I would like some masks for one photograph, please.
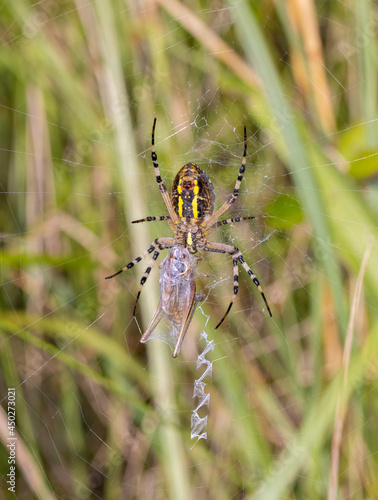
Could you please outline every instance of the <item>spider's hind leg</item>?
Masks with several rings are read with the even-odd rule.
[[[240,187],[245,171],[247,156],[247,141],[246,126],[244,126],[244,149],[242,162],[239,171],[237,179],[235,185],[234,190],[229,199],[224,202],[222,206],[206,221],[206,226],[211,233],[212,227],[223,213],[230,208],[230,207],[236,200],[239,194]]]
[[[174,223],[177,221],[177,217],[169,195],[165,185],[160,174],[159,165],[157,155],[155,149],[155,137],[156,117],[153,123],[151,141],[151,156],[154,168],[155,176],[157,182],[162,196],[169,213],[170,217]]]

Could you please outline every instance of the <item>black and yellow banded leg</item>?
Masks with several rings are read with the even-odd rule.
[[[244,149],[242,162],[239,171],[237,179],[234,190],[231,196],[206,222],[206,225],[210,230],[215,222],[236,200],[239,193],[240,186],[244,175],[246,163],[247,153],[247,141],[246,126],[244,126]]]
[[[156,221],[169,221],[171,220],[170,216],[149,216],[147,217],[142,219],[136,220],[131,222],[132,224],[145,222]]]
[[[244,126],[244,149],[242,162],[239,171],[237,179],[235,186],[234,191],[230,199],[226,203],[232,204],[236,199],[239,193],[240,186],[245,172],[246,161],[247,155],[247,141],[246,126]]]
[[[210,228],[206,230],[204,234],[207,236],[209,234],[215,229],[223,225],[227,225],[232,223],[236,223],[248,220],[252,220],[256,218],[253,216],[249,216],[247,217],[237,217],[223,220],[215,222]]]
[[[220,322],[219,322],[215,328],[216,330],[221,325],[228,315],[234,302],[239,291],[239,276],[238,259],[234,258],[233,257],[233,262],[234,282],[234,292],[227,310]]]
[[[125,266],[115,273],[111,275],[106,277],[105,279],[110,279],[133,267],[144,258],[158,248],[159,248],[159,251],[174,246],[175,242],[173,238],[168,238],[162,237],[164,238],[158,238],[154,240],[149,248],[139,256],[134,259]]]
[[[140,223],[144,222],[159,221],[167,221],[172,231],[175,232],[175,227],[174,222],[173,224],[170,216],[148,216],[148,217],[141,219],[133,221],[132,220],[132,224]]]
[[[152,130],[152,135],[151,156],[154,168],[155,176],[161,193],[171,218],[174,224],[178,219],[173,206],[168,192],[162,180],[160,173],[158,161],[157,156],[155,149],[155,137],[156,117],[154,120]]]
[[[226,253],[231,255],[233,259],[238,261],[246,271],[258,289],[264,301],[271,318],[272,314],[268,303],[259,281],[256,276],[251,269],[244,260],[243,256],[239,249],[231,245],[221,243],[211,242],[203,249],[206,251],[221,253]],[[233,301],[231,299],[231,304],[228,309],[227,314],[232,306]],[[217,327],[221,324],[219,323]]]
[[[264,293],[258,279],[257,278],[253,272],[244,260],[243,256],[242,256],[241,252],[239,252],[238,259],[243,268],[245,269],[252,280],[258,289],[264,301],[270,316],[271,317],[272,317],[272,313]]]
[[[141,279],[136,299],[134,306],[133,315],[133,317],[135,317],[138,304],[140,296],[143,286],[147,280],[148,277],[161,251],[161,249],[156,249]]]

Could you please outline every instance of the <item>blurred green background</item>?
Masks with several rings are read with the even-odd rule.
[[[378,7],[368,0],[199,1],[159,0],[115,1],[95,0],[13,1],[1,4],[0,193],[0,390],[0,465],[2,497],[15,498],[7,489],[7,387],[16,387],[17,437],[16,498],[71,499],[326,499],[378,499],[378,389],[378,278],[377,215],[378,211],[377,38]],[[248,129],[248,161],[239,199],[226,216],[257,216],[253,222],[218,229],[210,239],[237,245],[262,283],[274,316],[270,320],[257,289],[242,269],[238,299],[221,329],[213,330],[227,307],[233,290],[232,259],[211,254],[199,265],[198,286],[206,297],[197,311],[178,359],[173,361],[169,348],[158,339],[141,346],[139,339],[154,312],[159,296],[157,268],[144,286],[136,321],[132,317],[135,298],[147,260],[111,281],[103,279],[144,251],[155,237],[171,235],[166,222],[131,225],[131,220],[167,213],[155,181],[150,155],[151,125],[157,116],[156,147],[164,181],[169,188],[177,170],[189,160],[198,163],[214,181],[217,208],[233,190],[243,151],[243,124]],[[213,376],[206,379],[211,404],[199,412],[208,416],[208,440],[190,441],[191,413],[198,403],[192,396],[194,380],[202,374],[195,361],[205,346],[199,335],[204,327],[216,350],[206,356],[213,361]]]

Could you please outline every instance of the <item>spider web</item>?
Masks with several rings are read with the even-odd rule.
[[[28,86],[24,96],[0,104],[5,123],[9,115],[14,128],[3,133],[0,146],[5,167],[1,175],[1,288],[2,294],[0,395],[2,404],[1,427],[6,429],[7,387],[17,388],[17,498],[30,498],[30,490],[39,498],[166,498],[169,479],[163,485],[160,475],[181,480],[196,497],[239,498],[262,498],[284,473],[302,459],[307,465],[290,483],[286,498],[302,498],[294,486],[304,479],[318,484],[317,499],[325,496],[330,446],[318,421],[319,441],[326,444],[312,461],[298,431],[308,406],[318,399],[339,366],[343,348],[337,342],[338,317],[331,296],[333,281],[325,266],[332,250],[343,255],[345,264],[360,257],[360,251],[319,237],[305,217],[293,178],[268,118],[255,125],[233,73],[221,86],[213,84],[209,67],[209,82],[199,82],[197,77],[173,78],[163,70],[152,75],[134,67],[128,53],[122,52],[127,78],[139,71],[140,81],[130,97],[130,110],[144,109],[134,131],[136,151],[128,154],[129,165],[137,161],[138,170],[130,170],[130,181],[121,186],[114,127],[106,112],[97,112],[101,101],[93,102],[93,128],[88,128],[84,120],[73,127],[64,117],[77,107],[77,115],[83,110],[75,82],[67,77],[66,111],[57,101],[48,115],[44,111],[44,98],[37,84]],[[171,235],[165,222],[132,226],[130,221],[150,215],[166,215],[166,209],[158,191],[150,158],[151,124],[157,114],[156,147],[163,181],[169,188],[178,169],[191,160],[205,170],[214,184],[217,208],[232,193],[243,153],[243,125],[248,129],[248,163],[237,202],[223,218],[254,215],[254,221],[219,228],[210,238],[237,246],[261,283],[274,315],[270,320],[259,293],[241,268],[239,293],[227,319],[218,331],[213,329],[225,312],[233,292],[232,262],[229,256],[208,254],[198,268],[198,287],[204,294],[177,360],[171,360],[170,351],[158,338],[142,347],[138,341],[158,302],[158,265],[152,270],[142,292],[136,319],[131,312],[148,258],[131,271],[105,283],[104,277],[144,251],[155,237]],[[49,1],[29,5],[15,23],[7,7],[2,25],[2,49],[54,38],[54,29],[68,37],[67,47],[74,50],[88,35],[90,50],[97,51],[91,34],[90,2]],[[345,498],[368,486],[372,478],[362,470],[373,470],[374,454],[363,436],[363,430],[373,428],[376,412],[361,392],[350,406],[351,418],[344,444],[359,449],[354,470],[349,461],[344,471],[352,477]],[[196,47],[184,37],[178,14],[155,39],[154,55],[170,54],[175,44],[183,47],[182,59],[197,57]],[[314,135],[307,148],[329,141],[342,144],[376,120],[351,117],[337,132]],[[198,403],[192,400],[194,380],[203,377],[195,362],[207,349],[198,335],[203,331],[214,344],[214,352],[207,352],[213,379],[205,393],[203,385]],[[228,5],[215,2],[196,11],[197,16],[210,15],[215,29],[225,36],[235,25]],[[377,211],[375,173],[334,191],[334,196],[357,193]],[[355,43],[341,36],[336,50],[348,62],[375,36],[369,25]],[[364,372],[356,361],[353,387],[359,389],[366,379],[374,395],[377,364],[366,356]],[[158,103],[154,110],[143,104],[148,92],[162,84],[173,97],[170,110]],[[338,81],[332,63],[326,69],[337,90],[333,102],[346,99],[361,82]],[[377,226],[347,215],[344,219],[326,213],[330,225],[352,225],[360,232],[374,233]],[[365,295],[362,302],[366,317],[359,317],[359,348],[367,338],[367,315],[377,316],[373,298]],[[318,332],[321,326],[311,319],[309,302],[327,319],[329,340]],[[137,17],[134,8],[113,4],[114,15],[122,18],[125,26]],[[2,491],[7,494],[7,434],[2,433]],[[191,415],[196,406],[197,439],[205,436],[201,424],[207,424],[207,442],[190,443]],[[265,35],[270,38],[278,25],[278,19],[262,4],[266,16]],[[350,168],[376,157],[376,147],[357,153]],[[327,169],[331,162],[325,158],[299,166],[303,170]],[[186,457],[173,464],[164,455],[178,444]],[[354,276],[344,280],[343,293],[351,299]],[[340,171],[345,165],[335,149],[329,152]],[[313,370],[324,364],[324,380],[314,381]],[[81,25],[85,33],[69,38],[70,27]],[[205,407],[208,393],[212,395],[207,415],[201,416],[201,401]],[[288,109],[281,118],[283,125],[294,118]],[[89,78],[90,86],[104,77],[99,72]],[[301,102],[304,122],[313,115]],[[281,64],[291,69],[287,54],[281,54]],[[348,31],[347,20],[339,19],[340,28]],[[326,288],[328,303],[321,299],[321,288]],[[306,197],[320,187],[307,187]],[[90,65],[91,60],[86,51],[82,59]],[[153,9],[147,6],[143,12],[148,17]],[[5,80],[5,95],[12,95]],[[150,22],[139,13],[142,24]],[[195,474],[191,488],[188,477]],[[111,178],[119,179],[115,189]],[[180,84],[185,90],[180,100]]]

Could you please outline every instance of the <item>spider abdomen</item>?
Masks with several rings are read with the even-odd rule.
[[[195,163],[188,163],[181,168],[174,180],[172,188],[172,203],[175,211],[179,218],[188,220],[193,219],[202,221],[211,216],[213,212],[215,195],[213,186],[207,174],[200,169]]]

